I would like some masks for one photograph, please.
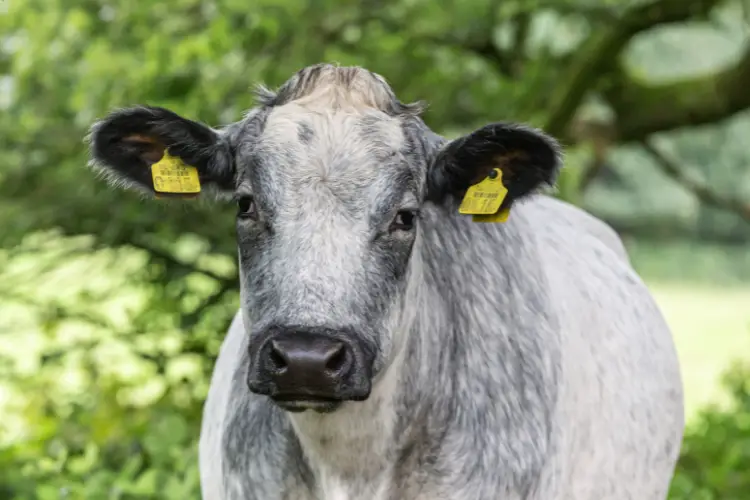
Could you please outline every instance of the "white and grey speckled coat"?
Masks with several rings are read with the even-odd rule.
[[[650,293],[632,268],[618,236],[601,221],[572,206],[537,193],[539,187],[553,183],[561,162],[557,143],[539,131],[514,124],[494,123],[451,142],[433,134],[421,120],[419,106],[401,104],[381,77],[362,69],[318,64],[296,73],[277,93],[263,92],[260,104],[241,121],[219,130],[189,121],[161,108],[139,107],[114,112],[92,128],[92,166],[118,184],[153,194],[148,166],[160,158],[165,148],[199,170],[205,192],[239,200],[237,227],[242,304],[221,349],[206,402],[200,444],[200,465],[203,497],[208,500],[664,500],[678,456],[684,424],[681,378],[671,334]],[[320,387],[296,381],[297,396],[282,399],[267,345],[282,337],[298,347],[306,335],[339,348],[346,371],[327,381],[327,399],[313,397]],[[512,212],[507,224],[478,224],[456,211],[463,192],[495,167],[502,168]]]

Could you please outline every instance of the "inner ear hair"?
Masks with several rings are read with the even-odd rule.
[[[491,171],[497,168],[502,171],[502,177],[503,183],[507,188],[517,171],[519,166],[530,159],[528,154],[521,150],[509,150],[492,156],[484,162],[484,167],[479,169],[475,177],[470,181],[470,185],[476,184],[488,177]]]
[[[132,134],[125,137],[121,140],[124,146],[131,150],[146,162],[152,164],[158,162],[164,155],[166,147],[159,139],[141,134]]]

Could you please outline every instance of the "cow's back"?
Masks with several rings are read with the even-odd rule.
[[[630,265],[620,239],[606,224],[568,204],[540,196],[517,208],[515,216],[524,218],[537,237],[539,255],[562,326],[562,377],[555,428],[557,452],[550,463],[541,489],[557,484],[567,494],[554,498],[597,499],[665,499],[681,443],[683,424],[683,396],[678,362],[671,333],[652,296]],[[540,492],[539,498],[553,498]]]
[[[606,223],[584,210],[569,203],[547,196],[538,196],[533,199],[532,208],[543,217],[550,217],[554,220],[563,220],[562,227],[571,226],[578,236],[585,239],[592,238],[597,239],[611,249],[614,253],[625,261],[630,261],[625,247],[617,233]],[[568,237],[565,233],[561,231],[561,236]]]

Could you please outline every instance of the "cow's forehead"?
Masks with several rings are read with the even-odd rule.
[[[259,139],[262,150],[280,148],[297,151],[301,154],[333,157],[344,152],[357,158],[370,155],[380,156],[392,154],[403,149],[404,143],[404,135],[401,121],[380,111],[368,108],[356,109],[336,109],[299,105],[295,103],[290,103],[271,110],[266,120],[263,131]]]
[[[362,110],[318,108],[289,103],[271,110],[267,116],[262,131],[253,148],[255,158],[250,167],[260,171],[251,176],[256,179],[252,190],[273,190],[276,197],[301,196],[322,187],[342,201],[355,205],[372,204],[373,199],[395,188],[394,184],[411,170],[404,156],[405,136],[401,121],[377,110],[367,109]]]

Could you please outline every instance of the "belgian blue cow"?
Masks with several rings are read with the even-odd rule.
[[[539,130],[517,123],[492,123],[450,141],[431,131],[422,119],[421,105],[402,103],[382,77],[362,68],[321,64],[302,69],[275,92],[260,88],[258,103],[242,120],[219,129],[206,126],[161,108],[145,106],[117,110],[91,127],[91,166],[113,184],[150,195],[167,189],[151,168],[167,155],[198,176],[200,195],[237,203],[236,227],[242,304],[224,341],[206,401],[199,449],[203,498],[217,500],[664,500],[678,456],[684,424],[681,376],[670,330],[647,288],[631,266],[619,238],[606,224],[578,209],[541,193],[554,184],[563,159],[558,142]],[[481,223],[457,210],[468,190],[496,172],[507,190],[499,210],[511,210],[507,222]]]

